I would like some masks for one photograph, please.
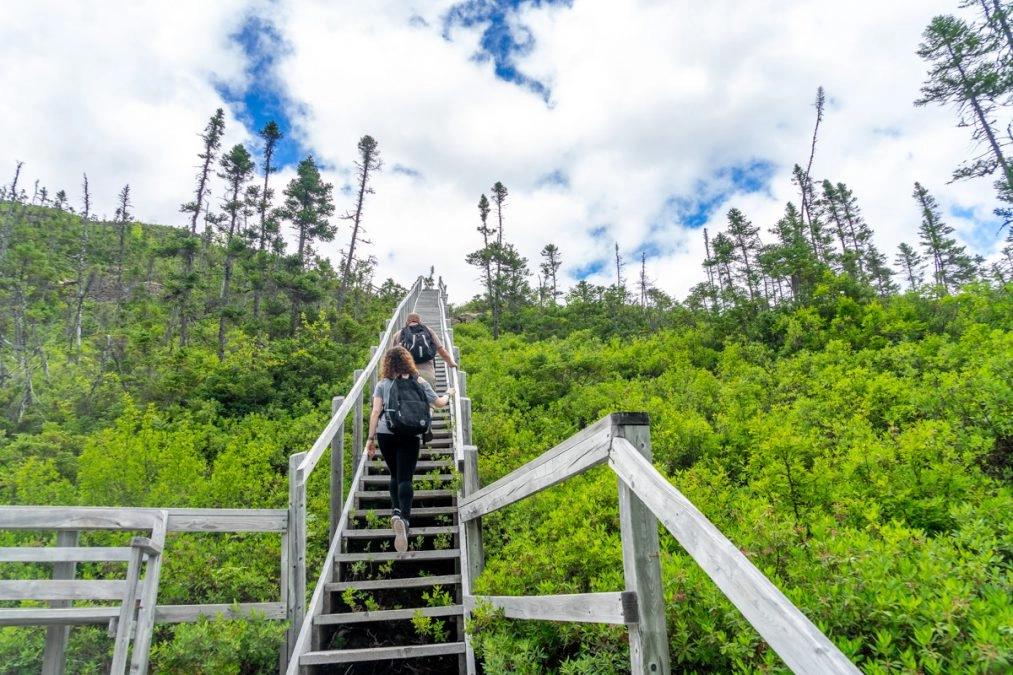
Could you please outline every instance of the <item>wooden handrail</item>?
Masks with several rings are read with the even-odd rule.
[[[574,435],[525,465],[461,500],[459,514],[462,525],[525,498],[605,462],[620,477],[620,507],[623,530],[624,567],[629,570],[658,554],[627,554],[627,546],[639,546],[637,536],[657,536],[656,522],[629,516],[644,507],[665,526],[793,672],[811,675],[856,675],[861,671],[770,581],[704,515],[654,468],[650,461],[647,415],[639,413],[614,413]],[[465,582],[465,606],[471,609],[481,600],[504,609],[516,618],[551,619],[555,613],[569,617],[564,620],[580,620],[573,596],[533,596],[514,598],[470,596],[470,569],[462,565]],[[645,616],[642,606],[639,620],[664,626],[664,607],[652,609],[661,616]],[[606,594],[595,599],[606,618],[615,599]],[[640,597],[641,601],[661,598],[660,578],[649,580],[658,587],[647,593],[655,598]],[[631,659],[637,660],[634,635],[631,630]],[[642,661],[643,673],[653,669]],[[634,441],[647,445],[646,453]]]

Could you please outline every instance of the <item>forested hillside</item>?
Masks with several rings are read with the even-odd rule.
[[[326,261],[313,259],[301,270],[290,257],[254,246],[227,245],[220,233],[196,238],[184,229],[135,223],[127,210],[113,222],[97,221],[63,208],[33,206],[19,200],[0,203],[0,502],[6,504],[250,508],[286,507],[288,456],[311,446],[328,419],[331,396],[345,392],[405,290],[390,282],[376,289],[365,276],[348,285],[343,309],[336,310],[342,280]],[[158,597],[163,603],[263,601],[278,596],[280,538],[260,535],[191,535],[170,539]],[[275,669],[283,626],[277,622],[226,622],[157,627],[151,672],[270,672]],[[45,629],[1,628],[0,673],[34,672],[40,665]],[[72,630],[67,672],[105,672],[112,649],[104,629],[79,627]],[[322,490],[311,505],[318,518],[311,526],[311,549],[319,559],[325,544],[316,528],[327,523],[327,499]],[[189,317],[187,344],[181,344],[181,316]],[[231,261],[230,297],[223,299],[224,278]],[[182,274],[190,256],[194,272]],[[16,535],[1,534],[8,546]],[[297,296],[299,316],[292,318]]]
[[[704,231],[703,281],[678,300],[651,282],[645,250],[631,268],[616,244],[614,284],[561,283],[566,244],[546,243],[535,273],[509,238],[509,190],[498,181],[479,200],[475,223],[481,245],[467,257],[483,292],[453,307],[483,485],[490,483],[612,411],[649,412],[654,464],[866,673],[1005,673],[1013,671],[1013,423],[1013,170],[1008,159],[1012,42],[1009,2],[966,2],[976,19],[935,18],[918,50],[930,68],[918,105],[952,104],[978,145],[952,178],[995,180],[998,229],[1007,228],[1005,247],[988,261],[965,250],[927,186],[913,184],[909,204],[920,238],[890,253],[877,249],[875,229],[845,181],[811,175],[812,154],[792,171],[798,197],[775,222],[756,223],[731,204],[721,232]],[[0,190],[0,500],[3,504],[255,508],[286,506],[288,457],[309,447],[328,420],[330,398],[346,392],[405,288],[374,283],[375,259],[363,253],[359,218],[379,156],[375,139],[361,138],[348,244],[337,267],[315,249],[335,237],[333,195],[311,155],[299,162],[295,176],[275,200],[272,155],[282,133],[272,121],[260,132],[259,169],[244,146],[221,151],[223,112],[218,110],[205,128],[192,198],[181,205],[181,228],[136,221],[129,185],[123,187],[113,219],[96,219],[84,176],[80,200],[37,184],[29,194],[20,162]],[[615,476],[602,467],[483,520],[486,568],[476,594],[545,594],[623,589]],[[673,667],[685,673],[784,672],[783,664],[664,530],[661,559]],[[480,614],[474,621],[474,647],[486,673],[604,674],[629,672],[624,628],[514,621]],[[278,594],[278,538],[219,534],[170,539],[158,599],[164,603],[257,601]],[[156,627],[152,673],[274,673],[284,625],[255,620]],[[45,630],[0,627],[0,673],[30,673],[39,666]],[[68,673],[104,673],[112,650],[104,629],[73,629]],[[310,491],[309,568],[315,576],[326,546],[328,495],[319,470]],[[814,154],[825,98],[819,90],[811,147]],[[4,532],[2,546],[32,537]]]
[[[1013,531],[1013,333],[1013,288],[977,285],[956,296],[934,299],[911,294],[859,303],[847,297],[774,313],[763,336],[742,335],[696,313],[674,313],[637,322],[586,306],[556,308],[559,321],[587,327],[560,337],[533,339],[513,335],[494,340],[483,325],[460,325],[455,333],[467,360],[483,484],[494,480],[611,411],[648,411],[655,465],[867,673],[1001,673],[1013,668]],[[623,589],[616,480],[608,468],[572,481],[483,520],[487,568],[475,592],[497,595],[614,591]],[[662,533],[662,565],[673,666],[677,672],[786,672],[778,659],[667,532]],[[623,628],[484,620],[476,644],[490,672],[623,673],[629,669]]]

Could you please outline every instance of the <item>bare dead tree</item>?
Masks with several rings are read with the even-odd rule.
[[[352,230],[350,242],[342,272],[342,282],[339,290],[337,302],[337,312],[341,313],[352,274],[354,255],[357,242],[371,243],[361,237],[365,232],[361,224],[365,195],[374,193],[368,183],[372,172],[381,170],[382,166],[376,141],[370,135],[364,135],[358,143],[359,159],[355,164],[358,170],[357,174],[359,186],[355,209],[353,213],[346,214],[343,218],[352,221]]]
[[[87,175],[83,173],[83,195],[84,209],[81,215],[81,236],[77,260],[77,292],[75,302],[75,309],[72,330],[72,340],[71,348],[81,352],[81,344],[82,320],[84,299],[95,276],[91,274],[85,282],[85,269],[91,213],[90,194]]]

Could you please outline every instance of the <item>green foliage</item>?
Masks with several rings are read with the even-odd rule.
[[[653,463],[865,672],[1006,672],[1013,656],[1009,601],[1013,561],[1010,411],[1013,407],[1013,334],[1009,329],[1013,299],[1007,291],[978,287],[939,301],[909,295],[860,303],[846,294],[779,315],[754,339],[738,334],[716,343],[706,323],[687,331],[661,330],[649,336],[605,342],[581,330],[561,338],[530,342],[511,334],[494,341],[478,327],[462,326],[454,333],[466,359],[483,484],[492,482],[609,412],[628,410],[650,413]],[[597,469],[483,518],[486,570],[474,586],[478,594],[526,595],[619,590],[623,588],[615,479],[607,470]],[[661,560],[673,669],[683,672],[787,672],[784,665],[670,535],[663,531]],[[476,621],[475,648],[488,672],[624,672],[629,663],[623,635],[558,624],[484,619]]]
[[[243,675],[276,671],[279,651],[286,628],[284,623],[265,620],[262,615],[253,615],[243,620],[210,620],[204,617],[194,624],[181,624],[171,628],[171,639],[161,641],[152,648],[150,667],[152,673],[193,673],[199,675]]]

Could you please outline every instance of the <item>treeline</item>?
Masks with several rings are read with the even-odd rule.
[[[203,131],[193,198],[180,206],[187,222],[184,227],[145,226],[135,220],[129,183],[120,192],[112,221],[95,220],[87,175],[82,178],[80,209],[73,208],[64,189],[52,194],[36,182],[30,195],[24,187],[23,164],[17,163],[12,180],[0,188],[0,412],[0,429],[31,429],[50,414],[38,408],[45,393],[52,355],[58,352],[72,362],[95,361],[88,390],[98,389],[110,371],[129,380],[133,363],[155,352],[185,357],[188,348],[212,349],[221,363],[235,350],[260,349],[277,340],[298,337],[304,320],[328,322],[340,343],[359,333],[359,324],[377,298],[387,304],[405,292],[391,280],[374,286],[375,258],[363,252],[364,204],[372,174],[381,167],[377,142],[367,135],[358,144],[357,199],[341,217],[349,223],[349,242],[337,267],[317,253],[318,243],[335,239],[333,186],[323,181],[312,155],[299,162],[296,175],[275,199],[273,158],[283,134],[272,121],[260,133],[260,172],[250,151],[241,143],[223,152],[224,112],[219,108]],[[294,251],[286,251],[285,232],[295,241]],[[136,384],[143,389],[150,373],[143,373]],[[123,383],[123,391],[137,393],[132,384]]]

